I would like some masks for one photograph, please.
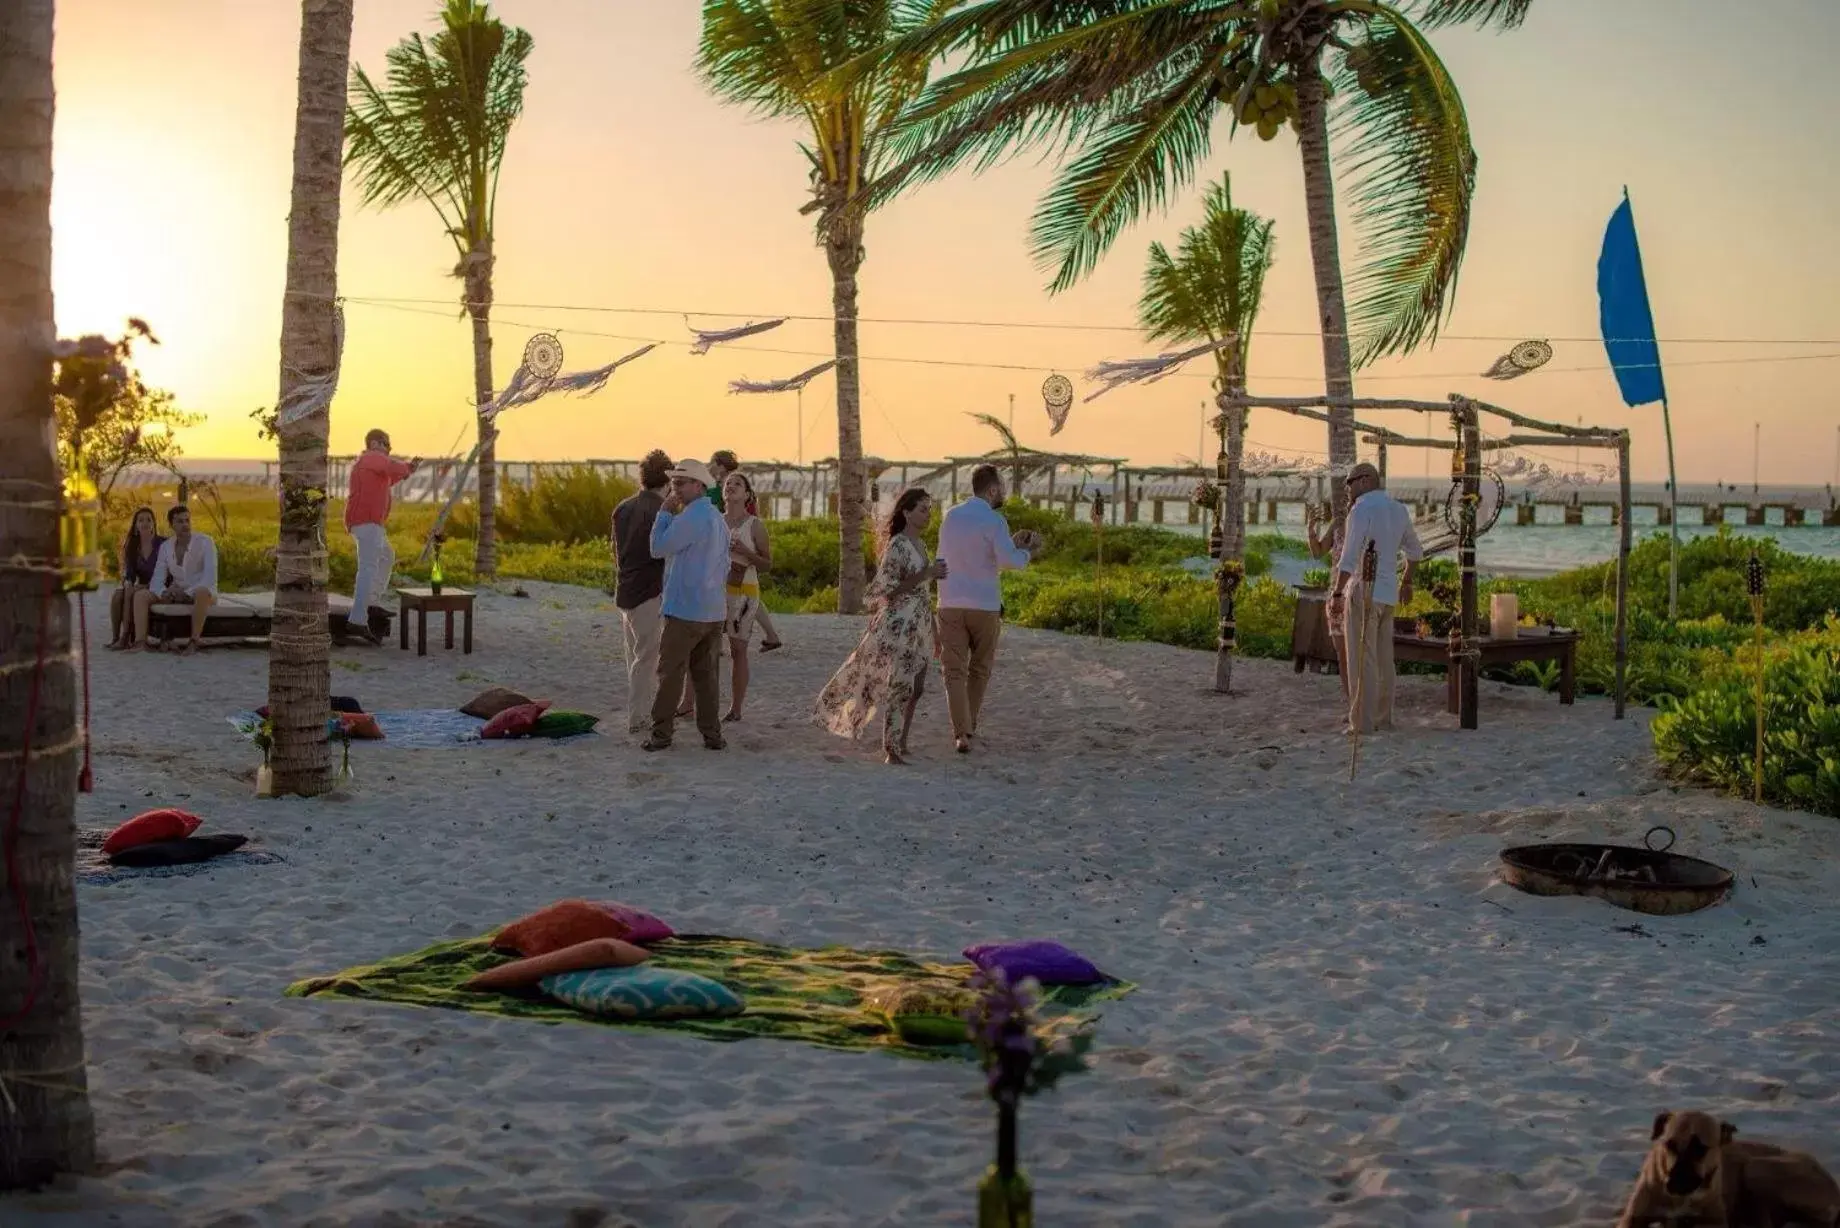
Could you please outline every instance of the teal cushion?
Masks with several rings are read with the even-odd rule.
[[[741,1015],[746,1007],[742,998],[725,985],[697,974],[644,965],[624,968],[606,968],[555,975],[540,981],[541,989],[551,997],[584,1012],[618,1019],[657,1020]]]
[[[561,738],[591,732],[600,718],[594,715],[571,711],[546,711],[537,720],[530,732],[530,736],[539,737]]]

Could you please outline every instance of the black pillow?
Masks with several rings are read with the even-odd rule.
[[[331,695],[330,706],[332,711],[346,713],[361,713],[365,711],[354,697]]]
[[[249,841],[247,836],[236,834],[215,834],[206,836],[194,836],[176,840],[154,842],[122,850],[109,856],[110,865],[126,867],[154,867],[202,862],[236,850]]]

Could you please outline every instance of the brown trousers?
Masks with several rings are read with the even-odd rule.
[[[723,738],[720,711],[719,653],[723,622],[692,622],[667,616],[663,619],[659,640],[657,674],[658,688],[651,712],[653,740],[668,744],[673,738],[676,713],[687,675],[694,694],[695,721],[705,741],[719,741]]]
[[[941,648],[941,656],[954,737],[969,737],[976,733],[981,708],[992,673],[1002,625],[1000,612],[955,608],[940,608],[937,615]]]

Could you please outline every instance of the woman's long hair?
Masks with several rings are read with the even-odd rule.
[[[730,472],[723,480],[723,486],[731,478],[739,479],[746,492],[746,497],[742,504],[743,509],[750,515],[758,515],[754,488],[749,477],[737,468]]]
[[[127,568],[121,578],[124,582],[131,578],[141,560],[139,535],[136,529],[136,524],[140,516],[145,513],[152,524],[154,531],[154,538],[158,537],[158,521],[151,506],[142,505],[136,508],[132,514],[122,544],[121,553],[125,557]]]
[[[895,537],[906,531],[908,514],[920,503],[930,497],[929,492],[921,486],[909,486],[893,502],[891,510],[882,526],[880,546],[883,553]]]

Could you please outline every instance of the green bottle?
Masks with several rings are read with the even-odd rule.
[[[432,594],[436,596],[441,595],[444,579],[444,575],[441,565],[439,548],[434,551],[430,573],[430,586]]]
[[[1017,1164],[1017,1131],[1016,1108],[1012,1102],[999,1101],[998,1151],[997,1162],[988,1169],[978,1188],[978,1228],[1032,1228],[1032,1186]]]

